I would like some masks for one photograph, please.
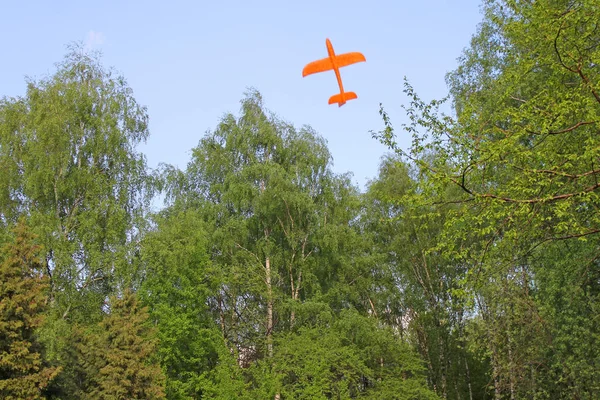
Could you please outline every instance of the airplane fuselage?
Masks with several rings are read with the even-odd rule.
[[[337,65],[335,53],[332,45],[329,39],[326,39],[326,43],[328,54],[330,58],[333,65],[333,69],[335,73],[340,89],[340,94],[342,95],[342,99],[344,99],[341,103],[339,103],[340,106],[344,104],[345,104],[344,93],[344,91],[340,73],[339,66]]]

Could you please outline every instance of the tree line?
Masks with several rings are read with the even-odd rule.
[[[538,1],[484,0],[483,19],[455,70],[447,74],[448,97],[424,102],[406,79],[407,123],[400,128],[413,139],[407,150],[398,147],[395,128],[382,104],[380,111],[383,128],[371,133],[391,150],[381,160],[378,174],[363,192],[351,182],[351,173],[334,173],[326,140],[308,125],[296,127],[265,108],[261,94],[253,88],[244,94],[238,114],[228,113],[200,140],[184,170],[165,164],[151,170],[137,146],[149,137],[148,110],[137,102],[124,77],[102,65],[100,56],[73,45],[52,76],[28,81],[25,95],[0,100],[0,374],[0,397],[7,399],[512,399],[594,399],[600,395],[600,219],[599,214],[600,41],[598,0],[544,0]],[[155,213],[149,206],[157,194],[165,197],[164,208]],[[438,111],[450,101],[451,114]]]

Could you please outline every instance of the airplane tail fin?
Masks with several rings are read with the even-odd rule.
[[[358,98],[355,92],[345,92],[341,93],[331,96],[329,100],[329,104],[332,104],[337,103],[341,106],[342,105],[348,100],[356,99]]]

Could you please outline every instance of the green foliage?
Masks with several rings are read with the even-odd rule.
[[[283,399],[353,399],[439,399],[436,395],[426,387],[424,369],[420,360],[407,343],[398,338],[390,329],[382,328],[374,318],[362,316],[355,310],[346,310],[335,318],[323,318],[318,325],[300,327],[292,332],[284,332],[276,335],[274,342],[277,350],[272,360],[261,360],[247,368],[248,383],[244,387],[244,394],[239,393],[236,398],[271,398],[278,394]],[[218,391],[229,390],[225,384]]]
[[[333,179],[329,170],[330,156],[322,139],[306,127],[299,131],[267,113],[257,92],[251,92],[242,102],[241,116],[237,119],[231,114],[226,115],[216,129],[201,140],[183,177],[170,173],[170,194],[175,203],[199,210],[210,227],[211,257],[213,278],[217,285],[210,298],[211,309],[233,351],[242,351],[255,346],[256,357],[267,356],[272,346],[271,337],[276,319],[293,325],[294,311],[288,307],[286,316],[279,314],[279,304],[294,304],[308,292],[318,289],[313,259],[319,226],[327,221],[327,213],[336,205],[330,184]]]
[[[468,323],[463,338],[473,354],[483,355],[490,366],[491,393],[497,398],[594,398],[598,396],[598,352],[590,347],[600,331],[600,326],[593,310],[598,310],[598,281],[595,274],[600,226],[598,218],[598,169],[599,73],[596,63],[600,55],[597,27],[600,12],[596,0],[571,2],[550,0],[530,2],[487,0],[484,4],[484,20],[456,70],[448,75],[455,116],[438,112],[443,101],[423,102],[407,82],[405,91],[412,102],[406,110],[410,121],[402,128],[413,136],[412,146],[406,152],[398,148],[389,118],[382,108],[385,130],[375,135],[414,166],[418,177],[416,191],[395,197],[402,206],[413,210],[417,220],[445,215],[435,243],[427,246],[428,254],[438,254],[465,270],[464,276],[450,294],[463,297],[474,316]]]
[[[598,0],[520,2],[505,0],[484,0],[484,19],[455,71],[447,75],[453,114],[440,113],[445,100],[424,102],[406,82],[408,123],[402,126],[413,138],[409,150],[399,149],[390,119],[381,107],[384,129],[375,135],[396,153],[383,158],[378,176],[363,194],[351,183],[351,174],[333,174],[327,142],[309,126],[297,128],[265,109],[261,94],[251,89],[242,100],[239,116],[228,113],[199,141],[184,172],[166,164],[153,176],[135,147],[148,137],[148,117],[123,78],[102,67],[99,57],[73,47],[52,77],[28,82],[26,96],[0,100],[0,242],[10,244],[0,258],[0,395],[4,398],[95,399],[143,398],[194,399],[521,399],[597,398],[600,392],[600,278],[598,132],[600,110]],[[151,215],[146,210],[154,189],[165,190],[166,209]],[[22,217],[43,246],[39,250],[22,224],[14,236],[8,229]]]
[[[149,308],[150,318],[158,329],[159,344],[156,354],[167,378],[166,392],[169,399],[181,399],[196,398],[203,393],[203,375],[215,367],[219,361],[219,346],[223,346],[223,340],[219,329],[212,319],[207,303],[211,290],[219,283],[214,281],[218,272],[211,268],[208,252],[208,229],[199,212],[192,210],[166,210],[155,218],[155,229],[147,234],[142,243],[141,251],[145,276],[141,286],[140,295]]]
[[[184,173],[165,165],[169,205],[157,220],[156,230],[145,242],[148,299],[159,300],[152,305],[164,338],[164,364],[169,372],[167,387],[173,387],[172,398],[192,398],[193,394],[214,398],[349,398],[381,395],[385,398],[403,398],[384,393],[387,381],[409,397],[418,392],[426,399],[435,395],[427,389],[422,364],[405,342],[367,316],[385,309],[384,295],[376,293],[390,283],[388,273],[383,273],[372,248],[372,235],[361,231],[357,221],[362,205],[358,191],[351,183],[349,175],[334,175],[330,169],[330,156],[323,140],[308,126],[298,130],[267,112],[258,92],[252,91],[243,99],[240,116],[225,115],[214,132],[209,132],[193,151],[192,159]],[[187,357],[199,357],[184,370],[194,376],[177,372]],[[168,294],[167,282],[175,283],[176,293]],[[193,340],[183,326],[196,331]],[[378,338],[378,344],[371,348],[370,338]],[[356,329],[345,339],[345,329]],[[354,314],[345,314],[348,309],[355,309]],[[177,353],[177,348],[185,348],[185,353]],[[215,322],[220,334],[215,336]],[[160,304],[173,304],[167,309]]]
[[[91,399],[158,399],[165,398],[164,389],[164,377],[154,355],[156,348],[155,328],[149,326],[147,321],[148,317],[147,309],[139,305],[136,295],[127,289],[121,298],[112,297],[108,306],[110,311],[100,323],[97,332],[87,332],[79,347],[83,367],[89,380],[89,385],[84,396]]]
[[[466,268],[442,253],[434,251],[439,236],[454,206],[436,208],[431,206],[416,207],[403,201],[409,196],[415,196],[419,188],[419,181],[413,169],[398,157],[388,155],[382,160],[378,178],[370,183],[364,198],[365,208],[361,222],[363,232],[374,232],[373,252],[385,256],[380,260],[379,271],[387,273],[387,283],[381,295],[377,296],[383,319],[418,350],[427,367],[429,384],[441,398],[484,397],[486,393],[473,384],[486,379],[485,366],[475,360],[464,348],[464,331],[469,319],[466,311],[468,307],[462,283],[466,273]]]
[[[42,265],[38,257],[40,247],[33,242],[35,238],[21,219],[13,232],[16,236],[13,242],[6,245],[3,250],[4,261],[0,265],[0,396],[4,399],[42,399],[46,387],[60,373],[60,368],[49,366],[43,355],[43,349],[36,336],[36,331],[43,322],[43,315],[47,302],[47,279],[41,275]]]
[[[53,311],[58,317],[74,315],[81,320],[100,319],[99,308],[112,286],[128,279],[132,243],[138,234],[143,210],[148,200],[148,178],[143,155],[135,151],[135,146],[148,137],[146,109],[138,105],[124,79],[103,67],[98,56],[86,54],[81,47],[73,47],[53,75],[44,79],[28,82],[26,96],[17,98],[5,98],[0,101],[0,165],[3,172],[0,178],[0,224],[9,224],[20,216],[25,216],[45,248],[42,256],[50,282]]]

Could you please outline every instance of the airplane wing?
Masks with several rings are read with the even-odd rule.
[[[323,59],[312,62],[306,65],[303,70],[303,77],[311,74],[318,73],[326,71],[333,69],[333,65],[331,59],[328,57]],[[334,56],[338,68],[344,67],[358,62],[362,62],[366,60],[363,54],[359,52],[351,52]]]
[[[310,63],[305,66],[302,72],[302,76],[304,77],[310,74],[318,73],[326,71],[333,69],[333,65],[330,58],[328,57],[323,59],[315,61]]]
[[[365,62],[366,60],[363,54],[359,52],[352,52],[348,53],[345,53],[340,55],[336,55],[336,62],[340,68],[343,67],[359,62]]]

